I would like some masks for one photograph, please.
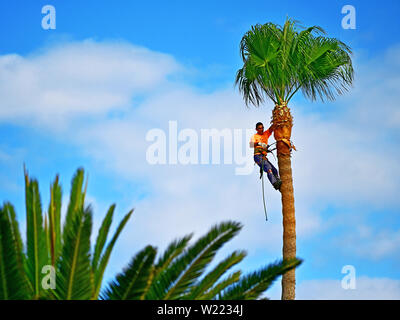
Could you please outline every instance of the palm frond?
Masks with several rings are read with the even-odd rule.
[[[192,290],[187,296],[186,298],[192,300],[197,299],[205,294],[227,271],[235,265],[242,261],[246,255],[246,251],[235,251],[223,260],[207,274],[206,274],[202,280],[192,286]]]
[[[79,211],[83,209],[84,203],[85,193],[83,189],[82,191],[83,186],[84,176],[84,172],[83,168],[79,168],[74,175],[71,183],[71,187],[70,198],[65,219],[63,230],[63,241],[65,242],[71,228],[75,220],[75,216],[77,215]]]
[[[8,202],[5,202],[3,206],[3,211],[7,218],[10,224],[11,231],[13,240],[14,240],[17,254],[17,259],[18,269],[22,271],[24,274],[24,266],[26,262],[26,258],[24,254],[24,248],[19,228],[18,222],[16,216],[15,210],[12,204]]]
[[[155,265],[155,273],[154,278],[146,294],[146,299],[152,300],[157,299],[158,295],[157,292],[160,292],[159,286],[159,282],[164,272],[170,265],[174,259],[180,255],[187,246],[189,242],[193,235],[194,234],[190,234],[182,238],[177,239],[171,242],[166,249],[161,257],[157,261]]]
[[[294,259],[279,261],[262,268],[259,270],[244,276],[236,283],[229,287],[218,296],[218,300],[248,300],[257,299],[264,291],[268,289],[273,282],[280,276],[286,272],[295,268],[301,264],[302,260],[295,258]]]
[[[112,221],[115,208],[115,204],[111,205],[105,217],[99,230],[97,238],[95,244],[94,252],[92,262],[92,267],[94,273],[97,270],[99,261],[105,244],[107,239],[108,234]]]
[[[0,210],[0,300],[27,299],[31,296],[27,280],[25,277],[22,258],[22,244],[21,239],[15,218],[14,210],[10,204],[5,204]]]
[[[53,183],[50,188],[50,201],[48,210],[49,232],[49,247],[50,253],[51,263],[54,267],[56,260],[57,260],[61,250],[61,216],[62,194],[62,190],[59,184],[59,176],[57,175]]]
[[[216,299],[216,297],[220,295],[227,287],[231,286],[236,283],[240,280],[241,272],[240,270],[231,274],[227,277],[216,284],[210,289],[205,293],[199,297],[198,296],[198,300],[209,300]]]
[[[125,216],[120,223],[113,237],[107,246],[103,255],[102,256],[97,268],[94,274],[94,287],[93,298],[97,298],[99,294],[101,287],[103,276],[110,257],[115,244],[119,236],[129,219],[133,212],[131,209]]]
[[[60,299],[67,300],[83,300],[91,298],[93,290],[93,283],[90,254],[90,239],[92,227],[92,215],[91,208],[89,207],[84,209],[78,208],[75,213],[70,226],[66,231],[67,232],[64,236],[64,241],[61,255],[58,262],[57,285],[55,292],[56,296]]]
[[[46,237],[43,225],[42,209],[39,191],[38,182],[34,179],[30,180],[27,172],[25,169],[25,182],[26,204],[26,221],[27,225],[26,229],[27,233],[26,239],[27,243],[27,254],[26,267],[27,275],[33,291],[32,294],[34,299],[38,299],[42,291],[41,282],[41,271],[44,265],[48,265],[48,253],[46,245]]]
[[[123,272],[117,275],[115,280],[112,281],[102,295],[103,299],[114,300],[137,300],[144,296],[150,282],[153,269],[153,264],[156,254],[156,249],[151,246],[147,246],[133,257],[130,263],[123,271]]]
[[[336,95],[340,95],[347,91],[352,84],[354,77],[354,71],[352,66],[352,62],[350,57],[351,49],[339,40],[333,38],[317,37],[311,37],[306,41],[305,52],[305,60],[300,75],[302,84],[301,88],[305,96],[312,100],[319,98],[323,101],[326,99],[333,101]]]
[[[190,287],[197,279],[212,260],[217,252],[222,246],[239,232],[242,227],[240,223],[228,221],[215,226],[204,236],[198,239],[193,245],[183,252],[181,256],[176,259],[162,275],[159,280],[158,293],[158,299],[177,299],[186,294]]]

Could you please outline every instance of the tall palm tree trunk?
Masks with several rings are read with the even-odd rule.
[[[285,102],[280,105],[276,105],[273,111],[272,122],[275,125],[274,136],[277,142],[277,152],[279,172],[282,181],[281,192],[283,223],[283,259],[296,258],[296,228],[293,185],[291,162],[291,129],[293,125],[292,117],[290,111]],[[282,300],[291,300],[295,299],[295,270],[293,269],[282,276]]]

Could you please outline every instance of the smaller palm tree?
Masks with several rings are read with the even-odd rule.
[[[275,279],[286,272],[295,268],[302,262],[298,259],[281,260],[246,275],[242,275],[240,270],[232,273],[221,279],[227,271],[240,262],[246,255],[246,251],[235,251],[215,266],[212,270],[205,274],[205,270],[209,266],[219,249],[236,235],[242,227],[238,222],[227,221],[217,225],[191,245],[189,243],[193,234],[188,235],[176,240],[169,244],[163,254],[156,259],[157,249],[152,246],[147,246],[136,254],[126,268],[120,273],[101,291],[104,273],[116,241],[134,210],[129,211],[120,223],[111,240],[107,243],[108,236],[116,205],[110,207],[102,223],[93,250],[90,242],[92,227],[92,208],[85,205],[87,181],[84,186],[84,169],[78,169],[72,180],[71,194],[63,227],[61,229],[61,189],[57,175],[50,189],[50,202],[47,213],[43,216],[37,179],[30,179],[25,169],[25,185],[27,232],[25,248],[22,242],[14,207],[6,201],[0,209],[0,299],[56,299],[65,300],[106,299],[118,300],[135,299],[255,299],[259,298]],[[51,265],[55,271],[56,279],[56,288],[45,289],[43,285],[43,267]]]

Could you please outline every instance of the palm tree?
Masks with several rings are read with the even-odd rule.
[[[84,169],[78,169],[72,180],[71,192],[63,229],[61,227],[61,202],[62,192],[57,175],[50,189],[50,202],[47,213],[43,216],[42,207],[37,180],[29,178],[27,171],[24,168],[25,184],[26,220],[26,245],[24,249],[21,238],[14,208],[10,203],[6,202],[0,209],[0,299],[97,299],[100,291],[104,273],[116,241],[132,213],[132,210],[123,218],[111,240],[106,246],[106,241],[114,213],[115,205],[110,207],[99,231],[93,254],[91,254],[90,240],[92,225],[92,210],[90,206],[84,207],[87,183],[83,187],[84,177]],[[43,283],[43,266],[53,266],[56,272],[56,290],[44,290]]]
[[[71,193],[63,228],[61,228],[61,200],[62,192],[57,175],[50,188],[50,202],[47,215],[43,215],[37,179],[30,179],[25,169],[25,180],[27,234],[25,249],[22,242],[14,207],[6,201],[0,209],[0,299],[59,299],[63,300],[106,299],[258,299],[277,277],[296,267],[302,262],[298,259],[281,260],[246,275],[241,276],[241,271],[237,271],[220,280],[223,275],[245,257],[246,251],[235,251],[219,263],[205,275],[204,270],[210,265],[217,251],[240,231],[241,227],[240,223],[228,221],[215,226],[190,246],[191,234],[171,242],[161,256],[156,259],[157,247],[147,246],[136,254],[126,268],[120,273],[101,291],[104,273],[114,246],[122,230],[131,216],[133,210],[129,211],[121,221],[110,241],[106,244],[116,205],[110,207],[102,223],[93,250],[90,242],[92,227],[92,210],[90,206],[85,206],[87,180],[84,186],[84,169],[78,169],[72,180]],[[43,270],[44,266],[53,266],[56,277],[56,286],[46,289],[43,284]]]
[[[293,121],[288,103],[297,91],[301,90],[305,97],[314,102],[318,97],[323,101],[327,99],[333,101],[337,95],[343,94],[352,85],[354,73],[350,56],[352,52],[348,46],[339,40],[322,36],[325,32],[319,25],[306,28],[299,27],[297,21],[287,18],[283,27],[272,23],[254,25],[243,37],[240,43],[240,51],[244,66],[237,71],[235,83],[244,99],[246,106],[253,105],[258,107],[267,99],[272,100],[275,106],[272,112],[272,123],[274,127],[274,137],[277,142],[277,151],[279,171],[282,182],[281,191],[283,222],[283,259],[296,257],[296,246],[295,213],[291,161],[291,151],[294,147],[291,141],[291,132]],[[282,299],[295,299],[295,269],[282,276]]]

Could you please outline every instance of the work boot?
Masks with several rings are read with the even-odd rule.
[[[281,186],[282,184],[282,182],[279,178],[273,185],[273,186],[275,189],[280,191]]]

